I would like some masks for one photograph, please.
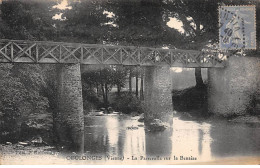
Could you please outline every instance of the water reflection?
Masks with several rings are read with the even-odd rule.
[[[146,132],[145,138],[146,140],[146,155],[149,156],[170,156],[172,152],[172,142],[171,138],[172,134],[172,128],[167,128],[165,131],[161,132]]]
[[[129,120],[126,120],[122,126],[123,130],[125,127],[124,134],[124,156],[129,157],[139,155],[145,155],[146,148],[144,147],[146,146],[145,141],[145,132],[143,128],[144,127],[138,127],[141,123],[138,122],[136,118],[133,118]],[[137,127],[139,128],[137,129],[133,129]]]
[[[210,136],[210,133],[211,125],[205,122],[199,123],[192,121],[185,121],[181,120],[178,118],[174,118],[173,121],[173,132],[171,140],[172,140],[172,157],[178,157],[179,161],[181,156],[197,158],[197,160],[202,161],[207,161],[212,159],[210,147],[212,140]]]
[[[110,118],[106,119],[105,124],[104,122],[107,132],[106,130],[107,134],[105,136],[109,145],[108,144],[108,149],[107,149],[109,153],[107,154],[114,155],[119,155],[120,153],[118,147],[118,141],[120,140],[118,140],[120,136],[119,135],[119,122],[118,118],[114,117],[108,117]]]
[[[242,124],[238,124],[234,123],[226,124],[223,122],[218,122],[218,124],[213,125],[211,130],[210,133],[211,136],[214,140],[210,147],[212,152],[217,157],[243,156],[260,155],[260,127],[258,126]]]
[[[177,117],[173,117],[173,124],[171,128],[163,132],[152,133],[152,132],[145,131],[143,124],[137,121],[138,118],[135,118],[127,116],[103,116],[93,117],[86,117],[85,136],[85,151],[88,153],[93,154],[119,156],[125,156],[125,158],[133,156],[143,156],[147,157],[152,156],[171,156],[171,163],[182,162],[180,156],[197,158],[197,162],[211,161],[219,157],[232,156],[239,156],[260,155],[260,127],[252,126],[241,124],[234,124],[223,121],[207,121],[203,122],[191,121],[186,121],[182,120]]]

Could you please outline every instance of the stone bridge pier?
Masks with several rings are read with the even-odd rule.
[[[145,79],[144,95],[145,111],[144,115],[145,119],[145,126],[149,129],[151,122],[155,119],[159,119],[167,124],[168,128],[163,132],[164,136],[161,136],[160,132],[153,134],[152,138],[146,138],[146,146],[152,146],[157,143],[157,146],[156,150],[151,150],[153,149],[147,147],[146,154],[150,156],[170,156],[172,149],[172,143],[171,138],[172,134],[173,114],[172,98],[171,93],[171,79],[170,66],[153,66],[151,67],[145,67],[145,76],[144,81]],[[146,134],[150,134],[150,132],[146,132]]]
[[[145,67],[145,84],[144,91],[145,111],[145,115],[144,113],[146,123],[149,122],[154,119],[159,119],[163,121],[171,124],[172,122],[173,108],[172,104],[171,87],[171,81],[170,66],[147,66],[149,67]]]
[[[70,151],[79,152],[83,152],[84,146],[84,124],[83,105],[82,90],[81,77],[80,68],[80,64],[61,64],[57,66],[57,70],[58,90],[57,101],[58,99],[57,105],[58,109],[54,120],[56,129],[58,144],[67,147]]]
[[[225,116],[244,115],[248,113],[253,113],[260,114],[260,62],[260,58],[256,57],[230,57],[225,68],[208,68],[208,102],[209,112],[218,115]]]

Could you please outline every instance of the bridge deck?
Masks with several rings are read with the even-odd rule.
[[[66,63],[95,64],[131,65],[150,66],[156,65],[156,66],[168,64],[172,67],[223,67],[225,62],[223,59],[223,53],[221,58],[219,53],[197,51],[193,50],[165,49],[160,48],[138,47],[131,46],[105,45],[84,44],[76,43],[51,42],[41,41],[2,40],[0,42],[0,62],[3,63],[52,63]]]

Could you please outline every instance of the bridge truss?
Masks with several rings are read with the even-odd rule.
[[[42,41],[33,41],[11,40],[2,40],[0,42],[0,63],[61,63],[66,64],[70,63],[91,64],[125,65],[155,66],[163,65],[167,64],[173,67],[224,67],[225,63],[224,59],[225,55],[218,52],[210,52],[190,50],[168,49],[156,48],[142,47],[110,45],[83,44],[77,43],[50,42]]]

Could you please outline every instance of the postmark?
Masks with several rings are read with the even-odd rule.
[[[220,6],[219,9],[219,41],[220,49],[225,50],[229,50],[250,49],[256,49],[256,26],[255,15],[256,13],[254,4],[249,6]]]

